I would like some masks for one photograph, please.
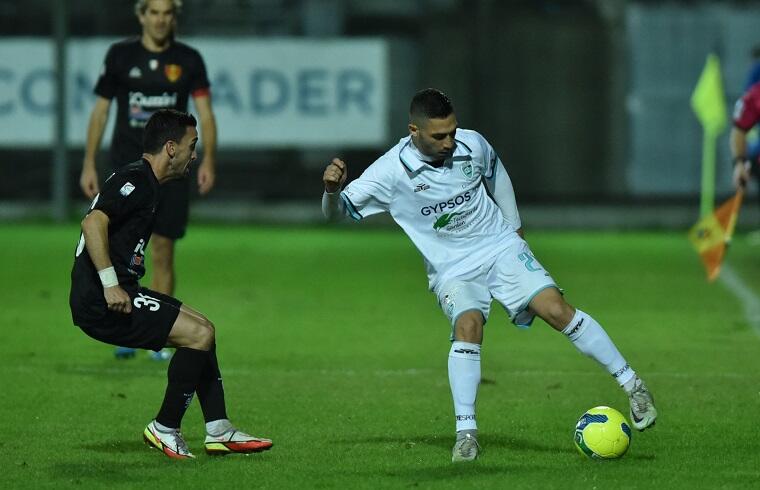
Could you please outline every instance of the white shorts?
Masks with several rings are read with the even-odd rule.
[[[439,304],[444,313],[448,317],[453,329],[459,316],[466,311],[475,310],[480,311],[487,322],[493,298],[503,306],[513,323],[519,327],[528,328],[535,317],[527,309],[530,302],[540,291],[550,287],[558,287],[553,279],[533,255],[527,243],[521,239],[517,239],[492,264],[483,266],[471,273],[448,280],[435,290]]]

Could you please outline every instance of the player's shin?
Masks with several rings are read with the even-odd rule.
[[[482,347],[478,344],[459,341],[454,341],[451,347],[448,360],[448,372],[456,419],[456,432],[467,431],[473,431],[477,429],[475,407],[477,392],[481,377],[480,351]]]
[[[562,331],[579,351],[589,357],[593,358],[608,371],[622,387],[635,378],[635,373],[625,360],[601,325],[589,315],[578,309],[570,322]]]
[[[163,426],[176,429],[180,427],[182,418],[192,399],[202,373],[208,363],[208,352],[184,347],[179,347],[176,351],[169,364],[167,372],[168,382],[163,403],[155,420]]]
[[[227,419],[226,409],[223,384],[216,354],[216,343],[208,352],[208,362],[201,376],[196,390],[203,414],[206,423]]]

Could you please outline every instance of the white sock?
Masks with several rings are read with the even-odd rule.
[[[638,379],[638,376],[632,376],[629,380],[622,385],[622,386],[626,393],[630,394],[633,391],[636,386],[636,379]]]
[[[596,360],[612,375],[619,384],[623,386],[635,377],[635,372],[627,363],[601,325],[590,316],[576,308],[576,313],[571,321],[562,331],[580,352]]]
[[[459,341],[454,341],[451,347],[448,360],[448,369],[450,385],[454,404],[457,431],[477,429],[475,413],[475,404],[481,376],[480,355],[481,345]]]
[[[214,436],[218,436],[221,435],[229,430],[233,427],[231,423],[228,419],[220,419],[215,421],[207,422],[205,425],[207,434]]]
[[[169,433],[173,432],[177,430],[178,429],[174,428],[167,427],[161,424],[154,420],[154,425],[159,432],[165,433]]]

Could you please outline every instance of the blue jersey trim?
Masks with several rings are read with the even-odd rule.
[[[346,193],[341,193],[340,197],[343,201],[352,219],[357,220],[357,221],[363,219],[363,217],[358,211],[355,206],[345,194]]]

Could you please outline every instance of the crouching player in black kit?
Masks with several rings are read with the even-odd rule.
[[[196,392],[206,423],[205,451],[210,454],[247,453],[263,451],[272,447],[272,441],[251,436],[235,429],[227,418],[222,381],[217,360],[214,325],[203,315],[172,297],[141,287],[137,282],[144,274],[144,250],[151,234],[155,210],[159,199],[159,186],[165,182],[186,177],[191,163],[196,157],[195,147],[198,140],[195,118],[189,114],[169,109],[157,111],[148,121],[144,135],[144,153],[141,160],[122,167],[107,180],[81,224],[82,231],[72,272],[70,303],[74,323],[94,339],[114,345],[159,350],[166,346],[177,347],[168,367],[168,383],[162,404],[155,418],[144,430],[144,441],[172,458],[193,458],[180,432],[181,419]]]

